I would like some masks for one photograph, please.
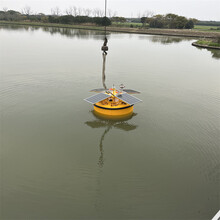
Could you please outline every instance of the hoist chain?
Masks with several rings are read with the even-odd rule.
[[[107,38],[105,35],[104,43],[101,49],[103,52],[103,53],[107,54],[108,48],[107,44],[108,42]]]
[[[101,49],[103,51],[102,56],[103,54],[103,62],[102,77],[103,86],[107,91],[107,87],[105,83],[105,71],[106,59],[108,48],[107,44],[108,42],[106,30],[106,24],[105,26],[105,36],[103,45]],[[107,3],[107,0],[105,0],[105,18],[103,19],[106,19]]]
[[[103,86],[107,91],[107,87],[105,83],[105,77],[106,79],[105,74],[105,69],[106,59],[107,53],[105,52],[103,52],[102,56],[103,54],[103,63],[102,76],[102,80]]]

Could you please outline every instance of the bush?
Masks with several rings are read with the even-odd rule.
[[[48,19],[49,22],[52,23],[59,23],[58,20],[58,18],[54,16],[49,16]]]
[[[46,16],[42,16],[41,18],[41,22],[46,23],[48,22],[48,17]]]
[[[191,20],[190,20],[186,23],[185,27],[186,29],[190,29],[194,28],[194,22]]]
[[[93,19],[93,23],[98,24],[96,25],[107,26],[111,25],[111,20],[109,18],[105,17],[101,18],[102,17],[96,17],[94,18]]]
[[[122,17],[112,17],[111,20],[113,22],[122,22],[122,23],[126,22],[126,18]]]
[[[158,19],[154,19],[152,20],[151,20],[149,25],[150,25],[151,28],[163,28],[164,26],[164,25],[163,21],[162,21]]]

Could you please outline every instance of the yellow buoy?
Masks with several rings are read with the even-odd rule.
[[[101,92],[101,90],[102,89],[92,90],[101,93],[98,94],[90,97],[84,100],[94,105],[94,111],[99,114],[101,115],[115,117],[122,117],[133,114],[132,113],[134,104],[135,104],[141,101],[141,100],[136,98],[136,97],[129,95],[127,92],[123,91],[119,91],[114,88],[108,90],[104,92]]]

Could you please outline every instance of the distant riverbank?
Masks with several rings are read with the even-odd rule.
[[[182,29],[163,29],[151,28],[147,29],[137,28],[129,28],[119,27],[109,26],[108,28],[107,26],[107,31],[114,32],[128,33],[141,34],[157,35],[174,36],[186,37],[205,38],[215,38],[220,37],[220,33],[216,32],[208,31],[202,31]],[[78,25],[58,24],[50,23],[30,22],[16,22],[0,21],[0,25],[22,25],[35,26],[48,27],[69,28],[78,29],[93,30],[104,31],[104,28],[100,26],[90,25]]]

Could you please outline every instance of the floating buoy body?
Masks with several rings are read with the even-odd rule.
[[[99,102],[95,104],[94,105],[94,111],[98,112],[100,114],[112,116],[125,116],[131,114],[133,111],[133,105],[130,105],[126,103],[117,103],[110,101],[107,98],[106,100]]]
[[[133,105],[129,105],[129,104],[123,101],[117,96],[120,93],[115,89],[110,89],[112,95],[109,97],[99,102],[94,104],[94,110],[100,114],[114,116],[124,116],[132,113],[133,111]],[[106,94],[108,94],[107,92]]]
[[[121,91],[119,91],[113,88],[101,93],[99,89],[95,91],[99,91],[100,93],[96,95],[90,97],[84,100],[94,105],[94,111],[99,114],[108,116],[123,117],[132,114],[134,106],[135,103],[141,102],[141,100],[133,96],[132,96],[125,92]]]

